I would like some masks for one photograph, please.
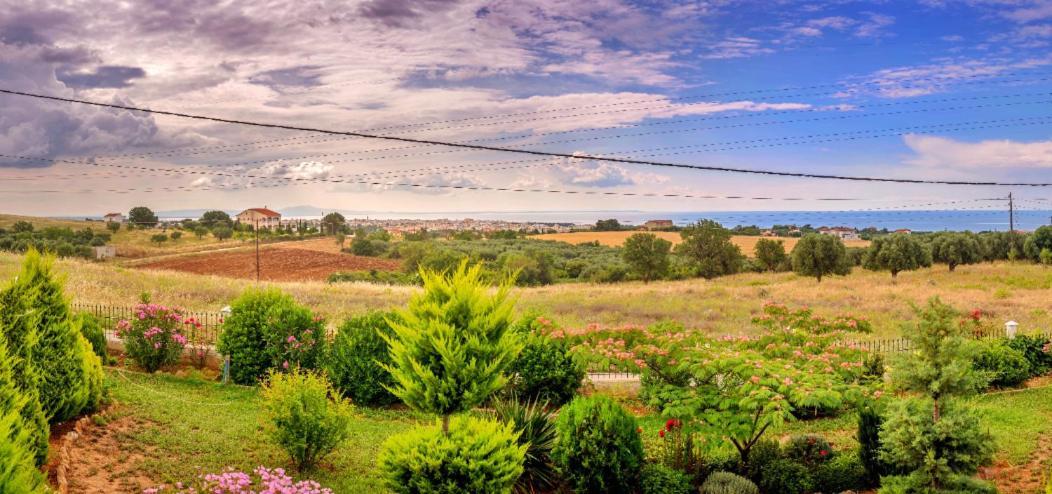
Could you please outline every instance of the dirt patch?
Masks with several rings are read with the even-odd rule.
[[[979,477],[995,484],[999,492],[1003,494],[1029,494],[1042,492],[1048,481],[1049,464],[1052,460],[1052,437],[1046,434],[1039,438],[1037,447],[1027,462],[1019,465],[1012,465],[1002,460],[997,461],[994,465],[982,468],[979,473]]]
[[[135,443],[127,440],[128,435],[147,425],[127,416],[120,417],[107,413],[111,421],[102,425],[92,423],[84,430],[84,434],[76,440],[71,451],[72,460],[69,473],[70,491],[79,494],[140,493],[145,489],[158,484],[138,471],[140,464],[152,452],[144,450],[137,446],[130,448]]]
[[[262,248],[260,252],[260,279],[271,281],[324,281],[331,274],[337,272],[378,270],[376,271],[395,271],[400,269],[401,263],[396,260],[357,256],[321,250],[325,247],[321,241],[332,243],[333,251],[337,245],[330,239],[322,239],[318,241],[292,242]],[[254,250],[238,250],[185,256],[141,264],[135,267],[147,269],[159,269],[253,280],[256,276],[256,255]]]

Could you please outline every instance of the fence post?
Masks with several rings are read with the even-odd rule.
[[[225,356],[223,364],[222,379],[222,384],[225,385],[229,383],[230,373],[230,356]]]

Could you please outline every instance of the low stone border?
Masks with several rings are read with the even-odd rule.
[[[95,414],[84,416],[76,421],[72,430],[68,432],[63,436],[59,450],[59,461],[56,470],[56,481],[58,485],[58,494],[69,494],[69,474],[73,460],[72,453],[73,448],[77,441],[84,433],[85,428],[89,426],[89,422],[96,416],[105,416],[106,409]]]

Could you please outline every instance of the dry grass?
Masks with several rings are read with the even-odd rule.
[[[1032,264],[997,263],[960,267],[952,274],[943,266],[900,274],[896,282],[888,274],[858,270],[846,277],[829,277],[821,283],[789,273],[765,274],[748,273],[711,280],[692,280],[644,284],[638,282],[606,285],[568,284],[515,290],[521,310],[539,309],[567,326],[578,326],[594,322],[611,325],[630,323],[645,324],[664,319],[678,320],[690,328],[716,333],[750,332],[749,319],[757,314],[766,300],[813,308],[821,315],[850,313],[872,319],[878,336],[898,336],[900,324],[913,318],[911,306],[936,295],[962,310],[981,308],[999,321],[1015,319],[1024,331],[1052,329],[1052,269]],[[253,282],[212,276],[125,268],[113,265],[74,260],[61,260],[58,267],[67,275],[69,295],[81,303],[133,304],[140,292],[149,291],[156,301],[194,309],[214,311],[226,305]],[[380,309],[403,305],[417,288],[350,283],[332,285],[320,282],[263,282],[264,286],[275,286],[290,293],[333,321],[367,309]],[[19,256],[0,252],[0,280],[12,277],[18,269]]]
[[[627,238],[636,233],[642,233],[638,231],[617,231],[615,232],[581,232],[546,234],[530,237],[535,239],[558,241],[576,244],[597,241],[602,245],[611,246],[621,246]],[[759,239],[765,237],[753,236],[732,236],[732,242],[739,247],[744,254],[751,256]],[[659,232],[641,232],[645,233],[652,233],[675,244],[681,243],[681,235],[677,232]],[[786,251],[790,251],[798,242],[799,238],[774,238],[784,243]],[[867,247],[870,242],[863,240],[847,240],[844,244],[849,247]]]

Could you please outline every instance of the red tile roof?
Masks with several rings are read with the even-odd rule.
[[[266,208],[250,208],[245,211],[253,211],[261,214],[267,217],[280,217],[280,213],[274,211]]]

